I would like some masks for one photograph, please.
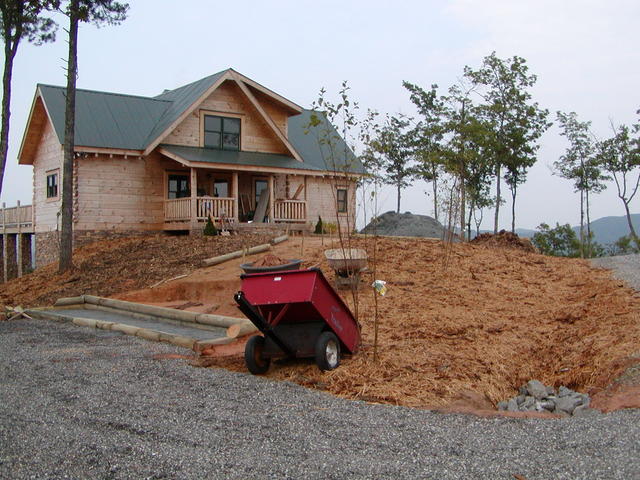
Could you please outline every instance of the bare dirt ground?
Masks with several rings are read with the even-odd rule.
[[[191,272],[201,266],[204,259],[267,242],[272,237],[264,235],[245,235],[224,237],[162,236],[144,236],[96,242],[75,250],[74,255],[75,269],[62,275],[57,275],[57,263],[40,268],[28,275],[0,285],[0,305],[34,307],[53,304],[57,298],[86,294],[109,296],[120,292],[146,288],[162,280]]]
[[[370,259],[377,258],[375,278],[387,281],[389,293],[378,299],[378,360],[374,362],[374,296],[369,286],[375,275],[366,275],[358,297],[358,313],[363,339],[361,352],[352,358],[345,358],[340,369],[322,374],[310,360],[273,364],[267,375],[271,379],[287,380],[347,398],[425,408],[451,405],[473,392],[475,408],[490,408],[496,402],[513,396],[518,386],[533,378],[554,386],[562,385],[603,397],[601,408],[606,410],[620,389],[626,393],[639,385],[615,383],[640,352],[640,294],[612,277],[608,271],[592,268],[586,261],[542,256],[512,240],[446,245],[439,241],[419,239],[358,239],[353,246],[367,249]],[[142,281],[130,280],[118,281],[117,268],[127,272],[127,265],[116,261],[118,255],[103,253],[99,257],[114,259],[103,267],[116,269],[99,277],[105,282],[90,284],[91,293],[147,303],[200,304],[188,307],[241,317],[231,297],[239,287],[239,260],[193,271],[190,276],[148,289],[160,274]],[[297,238],[278,246],[272,253],[282,258],[303,258],[305,267],[318,264],[330,280],[334,280],[322,250],[338,246],[320,238]],[[38,274],[48,293],[30,297],[40,303],[57,297],[88,293],[64,279],[51,278]],[[241,343],[207,359],[207,365],[245,372]],[[175,268],[164,268],[165,279],[182,273]],[[350,291],[342,292],[344,299],[355,309]],[[0,289],[0,299],[11,297],[7,292],[9,285]],[[134,245],[116,245],[121,255]],[[632,399],[621,406],[640,406]],[[173,251],[181,251],[180,245],[174,244]],[[82,265],[77,275],[85,276]]]

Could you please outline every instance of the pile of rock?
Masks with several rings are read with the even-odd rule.
[[[567,416],[584,416],[601,413],[598,410],[590,408],[590,399],[589,395],[577,392],[563,386],[559,387],[557,391],[551,386],[546,386],[541,382],[537,380],[531,380],[519,388],[519,395],[507,401],[498,402],[498,410],[514,412],[524,412],[531,411],[544,412],[544,411]]]

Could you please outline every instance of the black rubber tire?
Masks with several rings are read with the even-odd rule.
[[[264,336],[256,335],[249,339],[245,347],[245,362],[249,371],[255,375],[264,374],[269,368],[272,359],[262,357],[262,354],[265,342]]]
[[[315,349],[315,360],[316,364],[321,371],[328,371],[337,368],[340,364],[340,342],[333,332],[326,331],[321,333],[316,342]]]

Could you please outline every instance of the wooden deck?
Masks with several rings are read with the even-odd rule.
[[[17,202],[17,206],[7,208],[3,202],[0,212],[0,224],[2,228],[2,233],[6,233],[10,234],[17,233],[34,233],[33,209],[33,205],[20,205],[20,202]]]

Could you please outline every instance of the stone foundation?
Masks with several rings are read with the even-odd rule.
[[[107,230],[97,231],[78,231],[73,233],[73,248],[75,249],[92,243],[97,241],[113,239],[126,238],[134,236],[150,236],[163,235],[163,232],[153,231],[111,231]],[[53,231],[51,232],[42,232],[36,233],[36,268],[55,262],[59,261],[59,245],[60,231]]]

